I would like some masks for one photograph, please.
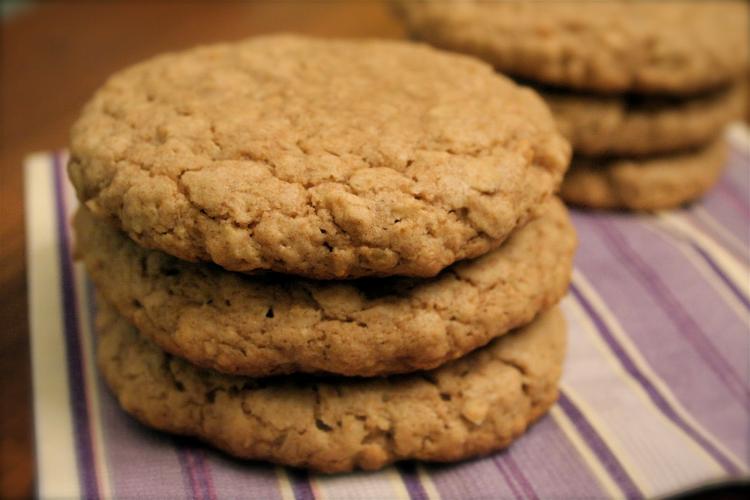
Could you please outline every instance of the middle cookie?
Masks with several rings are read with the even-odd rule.
[[[78,249],[99,292],[128,320],[166,351],[185,358],[198,365],[226,373],[259,376],[298,372],[328,372],[351,376],[370,376],[430,369],[461,356],[512,329],[530,322],[538,313],[556,304],[568,289],[576,236],[563,204],[556,200],[549,202],[541,216],[519,229],[499,248],[479,258],[452,266],[433,279],[387,278],[324,283],[281,275],[249,276],[225,271],[215,266],[187,263],[157,251],[145,250],[83,209],[75,217]]]

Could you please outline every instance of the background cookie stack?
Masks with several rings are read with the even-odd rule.
[[[576,238],[564,207],[554,196],[569,161],[569,146],[558,133],[543,100],[473,59],[401,42],[347,42],[276,36],[164,55],[115,74],[89,102],[73,130],[69,173],[83,206],[75,217],[77,248],[100,294],[98,356],[102,372],[124,408],[150,427],[199,437],[237,456],[329,471],[378,468],[399,459],[454,460],[503,448],[554,403],[564,352],[564,323],[554,307],[567,290]]]
[[[748,67],[748,4],[743,1],[635,1],[571,2],[566,0],[485,2],[436,0],[423,2],[402,1],[399,8],[412,35],[440,47],[475,55],[494,65],[498,70],[535,85],[546,98],[564,135],[571,141],[576,155],[560,193],[567,202],[591,207],[650,210],[674,207],[700,197],[717,180],[725,161],[725,146],[720,133],[728,122],[742,116],[744,94],[742,79]]]

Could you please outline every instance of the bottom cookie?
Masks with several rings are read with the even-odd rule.
[[[262,379],[223,375],[197,367],[163,352],[142,336],[110,306],[100,301],[97,324],[99,334],[97,355],[101,371],[123,408],[148,426],[170,432],[195,436],[237,457],[262,460],[326,472],[339,472],[359,468],[373,470],[399,460],[455,461],[505,448],[555,402],[565,348],[565,320],[556,308],[538,317],[532,324],[511,333],[466,356],[431,371],[371,379],[334,377],[292,376]]]
[[[722,171],[726,158],[726,146],[724,138],[720,138],[704,148],[684,153],[649,158],[626,160],[622,159],[602,160],[583,158],[575,158],[563,182],[560,195],[567,203],[594,208],[617,208],[646,211],[672,208],[697,199],[712,187]]]

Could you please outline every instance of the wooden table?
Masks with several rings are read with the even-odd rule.
[[[97,3],[92,1],[58,2],[35,7],[2,24],[2,71],[0,193],[0,337],[0,466],[0,497],[29,496],[33,490],[32,419],[26,294],[22,185],[22,159],[28,152],[65,147],[69,128],[82,104],[111,72],[154,54],[206,42],[235,39],[254,34],[284,30],[321,35],[401,37],[403,32],[385,4],[374,0],[296,1],[234,2],[208,4],[196,2],[161,2]],[[740,498],[737,488],[720,491],[717,498]]]

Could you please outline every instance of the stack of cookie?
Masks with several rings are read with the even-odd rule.
[[[234,455],[332,472],[356,468],[375,469],[400,459],[455,460],[503,448],[555,402],[565,343],[564,321],[554,307],[568,287],[576,238],[564,207],[555,196],[571,155],[542,100],[474,59],[408,43],[377,41],[327,41],[291,36],[269,36],[160,56],[116,74],[96,93],[73,128],[69,174],[83,205],[74,219],[78,251],[98,291],[98,354],[101,371],[124,409],[152,428],[198,437]]]
[[[477,56],[492,64],[500,71],[536,85],[549,104],[564,135],[571,141],[576,157],[560,192],[567,202],[591,207],[651,210],[674,207],[699,197],[715,183],[724,164],[725,146],[720,135],[725,125],[743,114],[743,77],[748,67],[748,4],[744,1],[649,1],[619,0],[586,3],[552,0],[541,2],[522,0],[495,2],[437,0],[422,2],[402,1],[400,10],[412,34],[437,46]]]

